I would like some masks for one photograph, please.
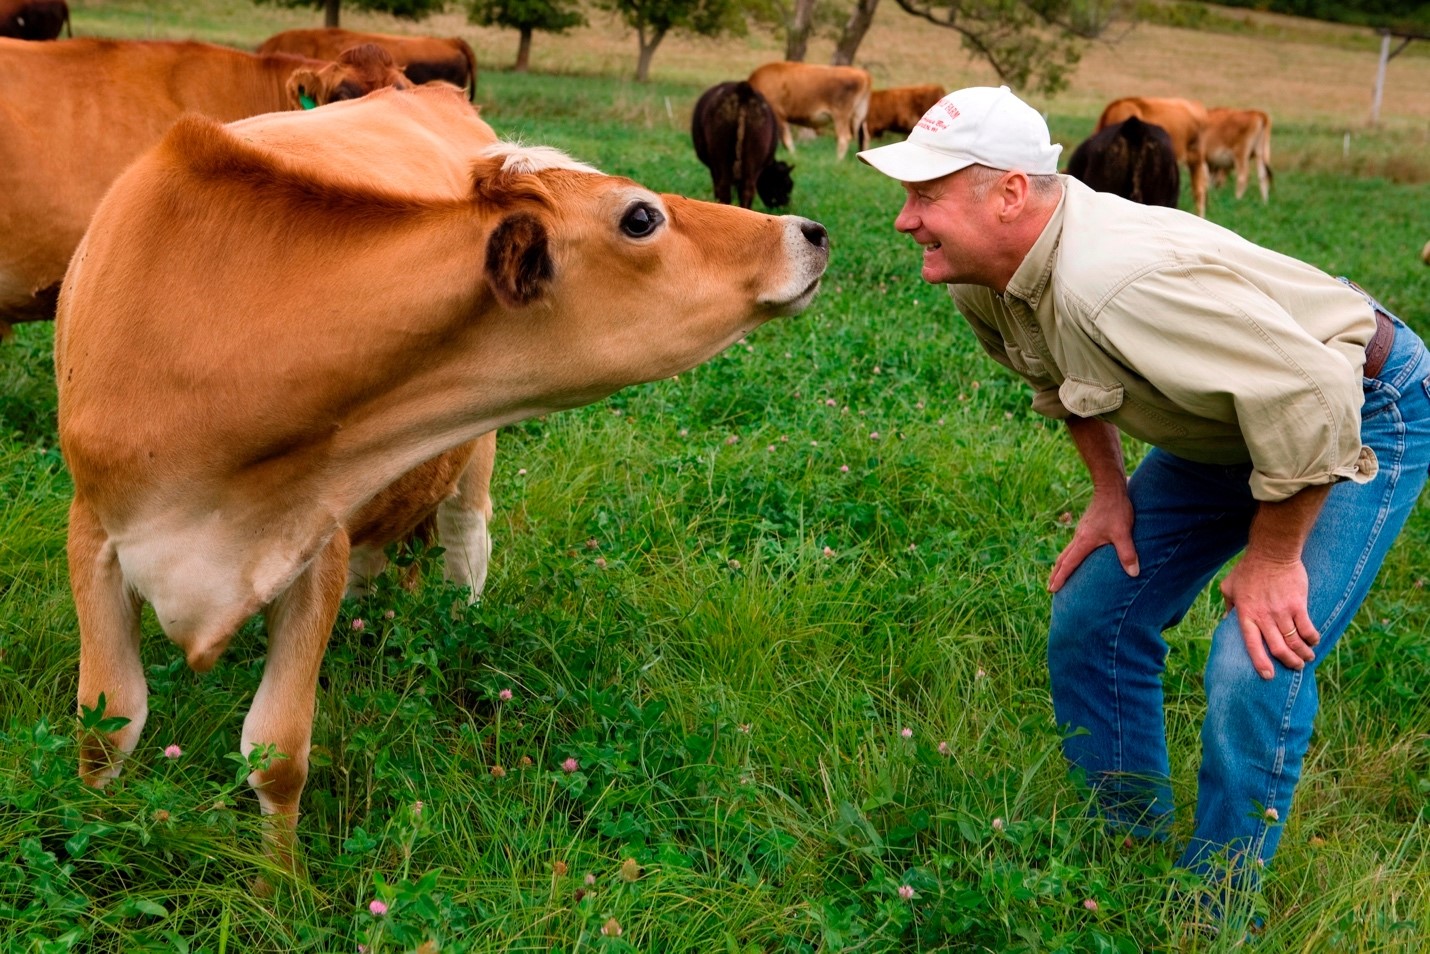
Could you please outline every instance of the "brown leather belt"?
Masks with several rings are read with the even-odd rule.
[[[1364,378],[1376,378],[1382,369],[1386,358],[1390,352],[1394,341],[1394,326],[1389,315],[1378,308],[1374,308],[1376,320],[1376,329],[1372,338],[1366,346],[1363,374]]]

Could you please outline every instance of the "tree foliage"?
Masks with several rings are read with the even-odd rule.
[[[1430,4],[1419,0],[1218,0],[1227,6],[1246,7],[1322,20],[1375,27],[1425,31],[1430,29]]]
[[[1016,88],[1032,87],[1045,93],[1056,92],[1067,85],[1069,75],[1082,56],[1083,41],[1100,36],[1121,12],[1122,4],[1095,0],[894,0],[906,12],[959,33],[964,48],[988,61],[1003,81]]]
[[[518,30],[519,42],[515,70],[526,71],[528,67],[532,32],[560,33],[588,22],[578,7],[578,0],[466,0],[468,20],[478,25],[503,27]]]
[[[636,79],[641,82],[648,81],[650,61],[657,46],[673,30],[709,37],[725,34],[743,35],[746,31],[745,9],[739,0],[595,0],[598,6],[614,13],[638,33],[639,51]]]
[[[447,5],[447,0],[345,0],[349,7],[367,11],[388,13],[402,19],[421,20],[433,13],[441,12]],[[254,2],[293,8],[311,8],[326,11],[326,26],[337,26],[340,8],[344,0],[254,0]]]

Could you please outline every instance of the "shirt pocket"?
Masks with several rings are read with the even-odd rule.
[[[1118,409],[1124,402],[1124,387],[1120,384],[1106,384],[1070,375],[1063,381],[1058,390],[1060,400],[1065,408],[1078,417],[1089,418],[1105,414]]]
[[[1030,377],[1036,379],[1047,379],[1046,365],[1035,353],[1021,349],[1016,343],[1008,342],[1005,347],[1005,352],[1014,370],[1024,377]]]

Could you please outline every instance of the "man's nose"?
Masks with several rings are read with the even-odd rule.
[[[894,224],[896,230],[900,232],[909,233],[917,229],[919,224],[918,218],[909,210],[907,202],[901,209],[896,218]]]

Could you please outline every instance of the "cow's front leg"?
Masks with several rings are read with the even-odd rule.
[[[79,771],[84,782],[99,788],[119,773],[124,758],[135,749],[147,717],[147,687],[140,655],[139,599],[125,584],[115,549],[89,507],[77,495],[71,504],[67,545],[67,559],[80,632],[78,703],[81,709],[97,709],[103,696],[103,717],[128,719],[128,723],[106,733],[96,728],[86,729],[80,742]]]
[[[267,763],[251,772],[248,778],[266,818],[270,857],[282,868],[292,871],[300,797],[307,778],[317,679],[322,658],[342,600],[349,556],[349,539],[339,530],[282,595],[263,611],[268,631],[268,653],[262,679],[243,725],[241,751],[248,758],[259,748]]]
[[[470,459],[458,479],[453,493],[439,503],[437,511],[438,539],[444,551],[445,575],[449,581],[469,588],[469,602],[475,602],[483,591],[488,572],[492,543],[489,529],[493,508],[490,492],[496,446],[496,432],[492,431],[475,440]]]

